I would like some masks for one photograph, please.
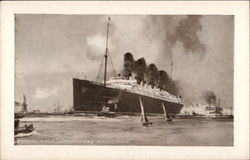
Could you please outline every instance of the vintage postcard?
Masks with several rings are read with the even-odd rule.
[[[233,66],[234,50],[234,15],[139,15],[89,15],[15,14],[15,111],[15,141],[16,145],[59,144],[104,145],[152,145],[175,146],[233,146],[233,80],[234,70]]]
[[[180,147],[191,149],[195,147],[212,147],[220,149],[224,148],[227,152],[237,146],[239,142],[237,135],[239,130],[238,123],[242,123],[239,110],[242,106],[237,103],[239,94],[236,89],[239,85],[238,69],[239,63],[237,57],[241,56],[238,50],[239,28],[237,18],[241,16],[234,12],[200,12],[163,12],[169,7],[167,2],[153,3],[160,11],[151,10],[148,13],[147,6],[141,7],[142,13],[122,6],[137,6],[139,2],[135,3],[101,2],[86,3],[77,2],[70,4],[71,10],[60,8],[60,4],[68,3],[52,3],[59,5],[59,10],[49,2],[40,2],[41,5],[52,5],[50,9],[40,10],[36,3],[27,2],[27,6],[19,7],[6,2],[6,8],[17,7],[11,14],[12,21],[13,81],[13,102],[7,108],[12,108],[9,113],[14,119],[9,119],[11,125],[10,147],[24,150],[27,146],[30,150],[40,146],[45,148],[51,146],[56,148],[65,147],[69,149],[85,147],[93,147],[97,150],[101,147],[120,149],[119,147],[135,147],[137,151],[142,147],[166,149]],[[161,155],[151,158],[179,158],[174,156]],[[95,11],[81,10],[87,6],[100,10]],[[24,11],[30,5],[34,5],[34,10]],[[81,5],[80,10],[74,10],[75,5]],[[240,3],[239,8],[243,7],[248,3]],[[202,158],[214,158],[219,157],[215,155]],[[115,9],[119,5],[121,12]],[[114,157],[106,153],[105,157]],[[101,155],[93,157],[101,159]],[[29,151],[24,151],[27,157]],[[93,158],[92,156],[78,158]],[[22,157],[14,156],[17,160]],[[5,109],[5,104],[0,111]],[[196,156],[189,158],[201,158]],[[133,158],[132,152],[129,157]]]

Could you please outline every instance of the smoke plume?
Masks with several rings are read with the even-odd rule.
[[[204,95],[204,99],[206,100],[207,104],[210,104],[208,105],[212,104],[216,104],[216,96],[214,92],[210,91],[206,91],[202,94]]]
[[[137,80],[137,84],[141,84],[141,83],[150,85],[152,88],[155,87],[156,87],[162,90],[165,90],[171,93],[176,94],[178,93],[177,84],[174,80],[173,82],[166,71],[160,70],[158,71],[157,67],[155,64],[151,64],[147,66],[146,60],[143,58],[137,59],[139,60],[134,60],[132,53],[128,53],[124,54],[124,63],[123,76],[128,79],[132,76],[133,72],[136,76],[135,77]]]
[[[158,84],[157,80],[158,82],[158,70],[155,64],[150,64],[148,67],[148,71],[147,80],[148,84],[152,86],[153,87],[157,86]]]
[[[146,62],[144,58],[141,58],[136,61],[134,63],[135,72],[137,76],[136,79],[137,77],[137,83],[140,84],[141,82],[145,83],[146,76],[145,78],[145,76],[147,72],[147,67]]]
[[[123,76],[128,79],[132,74],[132,73],[134,70],[134,59],[132,54],[128,52],[128,53],[125,54],[124,57]]]
[[[182,42],[186,52],[184,53],[197,53],[202,54],[206,53],[205,45],[203,44],[202,44],[197,35],[198,31],[202,31],[202,27],[199,20],[201,16],[191,15],[187,16],[187,19],[184,19],[179,22],[179,24],[176,29],[176,34],[173,36],[176,37],[176,41],[180,41]]]

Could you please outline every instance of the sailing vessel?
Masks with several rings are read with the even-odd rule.
[[[144,108],[145,112],[150,113],[162,113],[161,103],[166,106],[166,110],[169,116],[174,116],[179,113],[183,106],[183,102],[182,98],[170,93],[167,91],[160,88],[150,86],[149,84],[142,83],[138,83],[138,79],[133,78],[131,74],[125,75],[118,74],[118,76],[109,78],[111,79],[107,81],[107,62],[109,53],[108,48],[109,29],[110,21],[110,17],[108,20],[107,27],[106,46],[104,58],[105,59],[104,74],[104,78],[103,83],[96,82],[85,79],[77,78],[73,78],[73,100],[74,112],[100,112],[103,106],[109,106],[110,111],[123,114],[132,114],[141,112],[140,107],[140,97],[144,104]],[[126,65],[124,61],[124,66]],[[124,59],[126,55],[125,53]]]
[[[146,116],[142,102],[140,96],[139,98],[141,110],[141,122],[143,126],[149,126],[153,124],[153,123],[148,120]]]
[[[162,106],[164,114],[164,118],[168,121],[172,121],[172,118],[170,117],[169,116],[166,112],[166,110],[164,104],[162,102]]]

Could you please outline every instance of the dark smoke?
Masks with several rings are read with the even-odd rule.
[[[133,71],[134,73],[134,59],[132,54],[128,52],[124,54],[124,66],[123,75],[127,80],[132,74]]]
[[[171,86],[171,90],[172,94],[176,95],[180,92],[178,92],[178,88],[180,87],[179,81],[172,81],[171,84],[172,82]]]
[[[158,72],[158,87],[161,89],[168,90],[168,85],[167,87],[168,82],[167,84],[168,80],[168,76],[166,72],[161,70]]]
[[[155,64],[150,64],[148,67],[148,73],[147,77],[148,79],[147,80],[148,84],[152,86],[153,87],[155,87],[158,83],[157,84],[158,74],[158,70]]]
[[[136,74],[137,84],[141,84],[142,81],[144,85],[146,83],[152,87],[156,87],[162,90],[165,90],[173,94],[177,95],[178,91],[177,86],[178,85],[177,82],[171,80],[171,79],[167,73],[166,71],[160,70],[158,72],[158,70],[155,64],[150,64],[148,67],[144,58],[141,58],[135,61],[132,54],[128,52],[129,53],[124,54],[124,65],[123,76],[127,79],[134,73]]]
[[[205,91],[204,94],[204,98],[209,105],[214,104],[216,104],[216,94],[215,96],[214,92],[210,91]]]
[[[147,67],[146,62],[144,58],[141,58],[137,60],[137,62],[136,60],[134,64],[135,72],[137,76],[137,82],[139,85],[142,81],[144,85],[144,83],[145,83],[147,71]]]
[[[182,19],[179,23],[175,30],[175,32],[167,32],[167,34],[170,44],[171,42],[170,46],[172,46],[178,41],[182,42],[183,46],[186,51],[186,53],[198,53],[202,55],[207,52],[204,44],[200,42],[199,37],[198,39],[197,33],[202,30],[202,27],[199,20],[201,16],[193,15],[188,15],[186,19]]]

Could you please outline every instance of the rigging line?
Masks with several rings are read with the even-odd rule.
[[[102,69],[102,65],[104,57],[103,55],[100,66],[99,67],[98,73],[96,77],[97,81],[99,79],[101,70]]]
[[[109,56],[108,57],[111,63],[113,70],[113,71],[116,76],[116,71],[113,64],[110,53],[108,51]]]
[[[110,59],[107,60],[109,61],[107,61],[109,66],[112,66]],[[115,73],[113,69],[111,74],[114,74],[115,77]]]
[[[105,62],[104,77],[104,87],[106,87],[106,78],[107,74],[106,76],[107,70],[107,65],[108,51],[108,43],[109,29],[110,21],[110,17],[108,18],[107,29],[106,43],[105,58]]]

